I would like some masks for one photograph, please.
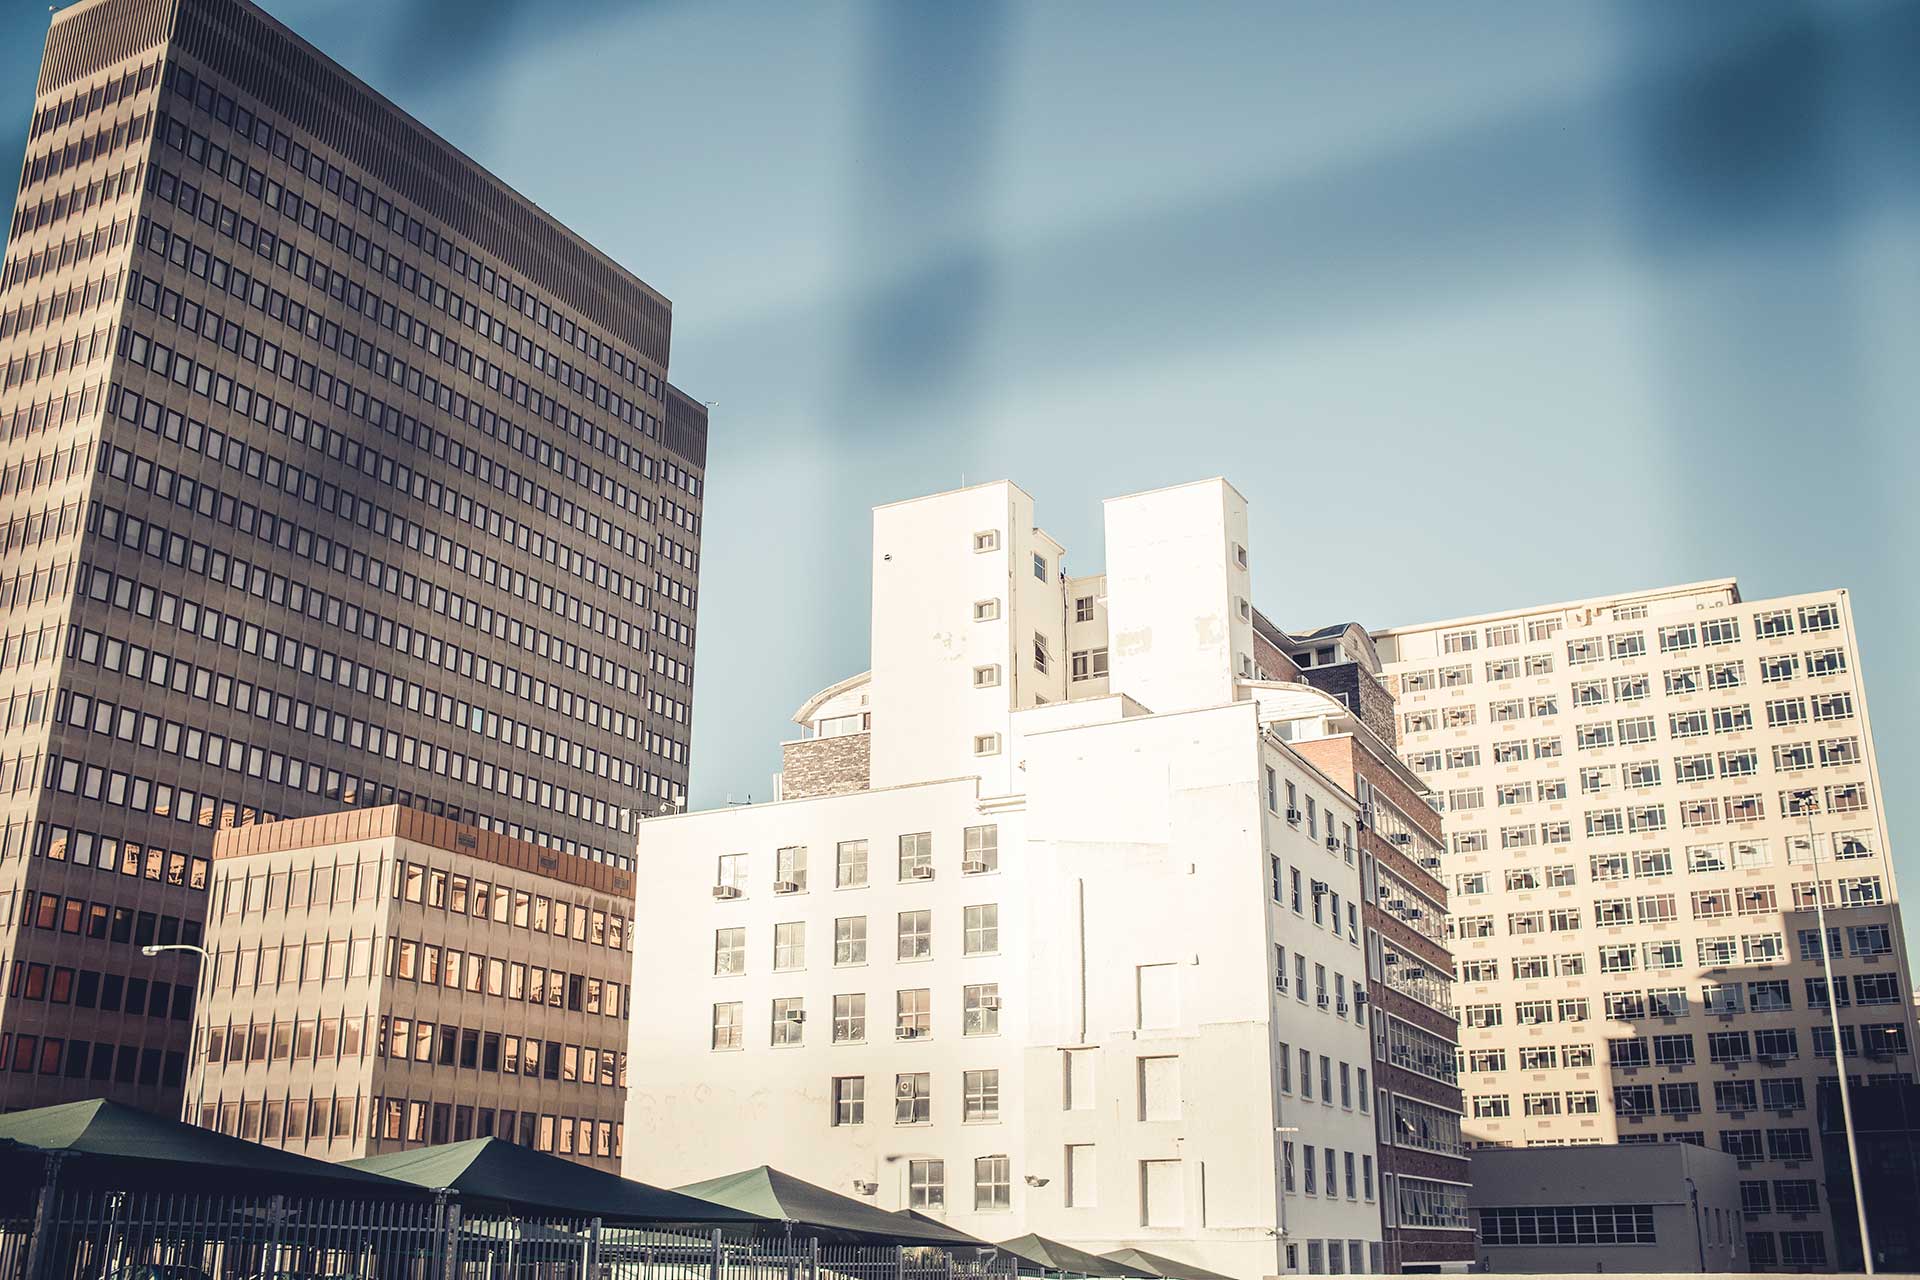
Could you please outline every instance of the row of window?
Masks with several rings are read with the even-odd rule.
[[[1768,700],[1762,704],[1768,728],[1787,728],[1807,723],[1843,720],[1853,717],[1853,700],[1850,690]],[[1755,726],[1754,706],[1745,702],[1668,713],[1668,736],[1680,740],[1715,734],[1750,732]],[[1659,737],[1657,717],[1648,715],[1575,725],[1575,743],[1581,751],[1655,742]],[[1402,713],[1403,731],[1410,735],[1471,727],[1477,722],[1477,707],[1470,703],[1445,707],[1416,709]],[[1495,763],[1516,763],[1526,759],[1526,743],[1516,740],[1493,746]],[[1552,758],[1561,755],[1560,739],[1534,739],[1533,758]],[[1502,723],[1518,719],[1519,702],[1492,704],[1492,722]],[[1447,768],[1463,768],[1479,762],[1479,749],[1470,747],[1447,759]],[[1410,753],[1406,758],[1413,768],[1432,770],[1434,751]],[[1550,699],[1534,699],[1541,715],[1556,714]]]
[[[1877,834],[1869,827],[1814,835],[1791,834],[1784,838],[1788,865],[1814,865],[1822,861],[1849,861],[1877,856]],[[1772,844],[1768,838],[1742,838],[1719,844],[1690,845],[1683,848],[1684,870],[1689,875],[1708,875],[1773,866]],[[1670,848],[1589,854],[1589,876],[1594,883],[1667,877],[1675,874],[1675,858]],[[1502,873],[1507,891],[1525,892],[1543,888],[1568,888],[1578,883],[1573,863],[1505,868]],[[1459,872],[1455,878],[1456,891],[1468,897],[1489,892],[1491,870]],[[1483,851],[1484,845],[1456,850],[1469,853]]]
[[[541,1151],[559,1154],[619,1158],[623,1153],[623,1123],[619,1121],[466,1105],[413,1098],[371,1097],[363,1110],[360,1094],[273,1091],[265,1097],[222,1099],[200,1104],[199,1126],[269,1145],[355,1144],[361,1140],[363,1124],[368,1145],[415,1142],[440,1144],[480,1137],[496,1137]]]
[[[621,981],[518,961],[509,961],[412,939],[389,938],[385,976],[436,987],[543,1005],[553,1008],[619,1018],[629,1017],[631,1010]]]
[[[20,1074],[35,1074],[132,1086],[179,1089],[184,1082],[185,1058],[181,1052],[79,1039],[0,1032],[0,1069]]]
[[[896,838],[896,878],[902,883],[932,879],[935,873],[933,832],[903,833]],[[966,875],[996,872],[999,868],[998,826],[990,824],[964,827],[961,840],[961,874]],[[773,858],[771,888],[776,895],[806,892],[809,884],[809,847],[793,845],[776,848]],[[862,888],[870,883],[869,839],[840,840],[835,846],[833,886],[837,889]],[[751,886],[751,857],[749,853],[728,853],[717,855],[714,898],[728,900],[744,897]]]
[[[1819,1231],[1796,1230],[1776,1233],[1748,1231],[1746,1236],[1749,1264],[1756,1268],[1777,1266],[1805,1270],[1826,1270],[1827,1251],[1824,1235]]]
[[[963,984],[961,1033],[967,1037],[999,1035],[1001,1003],[998,983]],[[921,1040],[933,1037],[932,996],[929,988],[897,989],[893,1035],[896,1040]],[[831,1044],[865,1044],[868,1038],[868,997],[866,993],[843,993],[831,997]],[[804,997],[779,997],[771,999],[768,1044],[775,1048],[804,1045],[807,1007]],[[714,1052],[737,1051],[746,1048],[745,1004],[739,1000],[713,1003],[709,1045]]]
[[[1297,1167],[1295,1145],[1292,1140],[1282,1140],[1282,1185],[1285,1192],[1336,1199],[1342,1196],[1349,1201],[1374,1202],[1373,1155],[1322,1147],[1317,1152],[1314,1144],[1299,1144]]]
[[[1815,677],[1843,674],[1848,668],[1845,650],[1837,646],[1797,653],[1787,652],[1765,655],[1759,660],[1762,681],[1770,683],[1795,679],[1802,672]],[[1703,688],[1732,689],[1746,684],[1743,658],[1698,666],[1663,669],[1663,684],[1669,696],[1697,693]],[[1614,702],[1639,702],[1651,695],[1651,677],[1646,673],[1632,673],[1572,683],[1572,705],[1583,708]],[[1411,693],[1467,687],[1473,683],[1474,671],[1468,663],[1401,673],[1400,692]],[[1519,678],[1549,675],[1553,669],[1553,655],[1545,654],[1490,660],[1483,667],[1487,683],[1505,683]],[[1558,715],[1557,695],[1550,693],[1527,699],[1527,716]],[[1493,705],[1515,708],[1519,699]],[[1511,711],[1494,719],[1518,718]]]
[[[36,155],[29,155],[23,163],[22,178],[18,194],[22,198],[35,187],[61,175],[138,145],[152,133],[155,121],[154,111],[149,108],[100,126],[92,132],[72,137],[62,145],[51,147]],[[14,219],[13,234],[17,236],[30,232],[38,224],[23,207]]]
[[[968,956],[996,955],[1000,950],[999,905],[989,903],[961,907],[962,954]],[[902,961],[930,960],[933,956],[933,912],[927,908],[900,912],[896,916],[896,959]],[[775,923],[772,938],[772,966],[775,972],[800,971],[807,967],[806,921]],[[868,916],[847,916],[834,919],[834,966],[866,965],[868,957]],[[735,926],[716,929],[713,956],[713,971],[716,976],[736,976],[748,973],[746,928]]]
[[[1319,1069],[1317,1091],[1314,1070],[1315,1055],[1306,1048],[1292,1049],[1286,1042],[1279,1042],[1276,1052],[1280,1092],[1289,1095],[1295,1094],[1296,1073],[1294,1056],[1297,1051],[1298,1096],[1305,1101],[1319,1100],[1323,1105],[1332,1106],[1336,1102],[1335,1080],[1338,1084],[1337,1102],[1342,1109],[1353,1110],[1357,1100],[1358,1110],[1364,1114],[1369,1112],[1371,1095],[1368,1069],[1364,1066],[1352,1066],[1344,1061],[1335,1061],[1325,1054],[1318,1055]]]
[[[29,141],[35,140],[44,134],[86,118],[158,83],[160,75],[160,62],[156,59],[92,86],[79,88],[57,100],[36,109],[30,124]]]
[[[154,845],[146,845],[44,822],[38,824],[34,853],[55,862],[68,862],[80,866],[97,866],[99,872],[120,874],[198,891],[206,890],[211,872],[211,860],[203,855],[191,855]],[[0,861],[25,843],[13,839],[16,829],[24,836],[25,824],[9,824],[0,835]]]
[[[191,1021],[194,999],[192,986],[112,973],[17,959],[12,962],[7,984],[8,999],[50,1003],[178,1022]]]
[[[1652,1205],[1615,1205],[1485,1207],[1475,1210],[1480,1243],[1484,1246],[1591,1246],[1650,1245],[1657,1243]]]
[[[1358,978],[1350,980],[1345,974],[1333,973],[1331,989],[1328,984],[1329,972],[1325,964],[1314,962],[1313,970],[1312,1004],[1323,1012],[1330,1012],[1337,1018],[1351,1017],[1356,1024],[1365,1025],[1367,997],[1366,990]],[[1300,1004],[1309,1003],[1308,972],[1308,957],[1297,949],[1293,952],[1291,970],[1288,961],[1288,950],[1284,944],[1274,944],[1274,989],[1281,997],[1291,993]],[[1349,1002],[1349,986],[1353,997]]]
[[[1860,739],[1855,735],[1828,739],[1775,745],[1771,750],[1775,772],[1800,772],[1816,767],[1847,767],[1863,762]],[[1759,769],[1759,752],[1750,748],[1673,757],[1674,781],[1692,783],[1757,776]],[[1620,764],[1583,765],[1578,772],[1581,795],[1596,794],[1622,787],[1630,790],[1657,787],[1663,782],[1663,762],[1652,758]],[[1511,808],[1536,802],[1566,801],[1569,782],[1564,778],[1542,778],[1538,782],[1526,780],[1496,783],[1491,792],[1494,807]],[[1480,784],[1436,792],[1436,809],[1443,812],[1467,811],[1486,807],[1488,790]],[[1787,806],[1797,792],[1783,791],[1782,811],[1798,811]],[[1439,753],[1431,751],[1429,762],[1436,767]]]
[[[133,947],[150,945],[199,944],[203,933],[200,920],[88,900],[82,897],[42,891],[8,889],[0,892],[0,931],[16,924],[14,908],[17,896],[19,905],[18,926]]]

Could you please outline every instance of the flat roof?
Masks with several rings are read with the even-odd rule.
[[[1428,631],[1448,627],[1465,626],[1531,615],[1563,611],[1584,606],[1613,605],[1667,596],[1685,595],[1717,589],[1731,589],[1736,602],[1740,600],[1737,578],[1727,577],[1685,584],[1628,592],[1601,595],[1414,624],[1379,629],[1370,633],[1376,638]]]
[[[317,848],[388,838],[406,840],[631,900],[636,896],[633,873],[404,806],[391,805],[344,811],[226,829],[216,834],[212,856],[217,860]]]

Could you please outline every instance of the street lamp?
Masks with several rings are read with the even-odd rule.
[[[141,946],[141,953],[148,958],[155,957],[164,952],[181,951],[194,953],[198,957],[197,966],[195,1010],[197,1022],[206,976],[206,965],[211,956],[204,948],[193,944],[149,944]],[[200,1113],[203,1105],[206,1071],[203,1058],[193,1109],[189,1122],[198,1126],[201,1121]],[[189,1051],[191,1055],[192,1047],[190,1039]]]
[[[1872,1275],[1875,1271],[1858,1160],[1844,1045],[1838,1012],[1839,1004],[1831,962],[1832,949],[1825,922],[1824,887],[1821,880],[1818,847],[1813,821],[1815,792],[1810,788],[1794,792],[1794,799],[1803,805],[1807,819],[1810,862],[1813,868],[1813,895],[1815,900],[1816,918],[1835,1054],[1849,1166],[1860,1234],[1865,1274]]]

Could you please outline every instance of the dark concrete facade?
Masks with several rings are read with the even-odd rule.
[[[371,805],[410,806],[593,863],[630,864],[634,818],[685,795],[706,452],[705,409],[667,384],[671,304],[257,9],[238,0],[82,0],[52,22],[0,291],[0,586],[0,680],[8,697],[0,745],[0,1109],[103,1094],[160,1111],[178,1106],[196,967],[190,953],[143,958],[141,944],[198,941],[216,830]]]

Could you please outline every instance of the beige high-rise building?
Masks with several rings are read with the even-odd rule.
[[[632,873],[396,805],[232,829],[216,837],[206,945],[212,957],[200,989],[187,1082],[188,1111],[203,1126],[330,1160],[492,1135],[616,1171],[623,1138],[633,882]]]
[[[1911,1075],[1914,1010],[1852,615],[1844,590],[1746,602],[1729,579],[1393,629],[1374,636],[1398,701],[1403,756],[1443,803],[1468,1140],[1476,1146],[1688,1142],[1724,1149],[1739,1159],[1746,1243],[1753,1266],[1817,1267],[1834,1258],[1816,1104],[1818,1080],[1835,1074],[1813,893],[1822,884],[1850,1076]]]

